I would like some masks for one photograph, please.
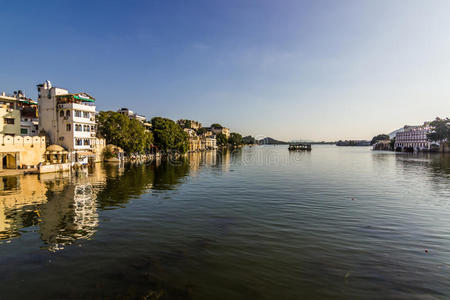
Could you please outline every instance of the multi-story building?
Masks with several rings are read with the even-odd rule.
[[[217,144],[215,135],[205,135],[207,136],[202,136],[202,148],[206,150],[213,150],[217,149]]]
[[[38,90],[39,116],[39,131],[43,130],[50,140],[50,143],[60,145],[69,151],[69,160],[72,162],[87,163],[89,157],[97,157],[92,149],[97,149],[98,140],[96,137],[96,125],[95,116],[96,114],[95,99],[86,93],[70,93],[65,89],[55,87],[47,80],[46,82],[37,86]]]
[[[38,112],[38,103],[30,98],[25,97],[21,90],[15,93],[18,100],[18,104],[21,112],[20,129],[22,136],[36,136],[39,134],[39,130],[38,125],[39,125]]]
[[[124,115],[128,116],[131,119],[135,119],[142,123],[144,123],[146,121],[146,117],[141,115],[139,115],[135,113],[127,108],[122,108],[117,111],[117,112]]]
[[[38,135],[38,124],[37,103],[30,98],[26,98],[22,91],[14,91],[13,95],[8,96],[4,93],[1,94],[0,99],[3,108],[6,108],[6,112],[4,109],[2,116],[9,120],[4,120],[3,124],[8,125],[6,128],[7,129],[3,134],[13,135],[32,136]],[[6,116],[4,114],[8,112]]]
[[[421,151],[425,150],[426,151],[431,149],[432,142],[427,138],[427,134],[431,132],[431,128],[426,121],[423,125],[415,126],[407,126],[409,125],[404,126],[403,131],[396,132],[396,138],[394,146],[395,149],[401,149],[401,151]]]
[[[12,96],[8,96],[3,92],[0,96],[0,134],[13,136],[20,135],[20,110],[18,104],[18,99]]]

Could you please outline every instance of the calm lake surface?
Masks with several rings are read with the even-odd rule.
[[[234,152],[220,153],[213,152],[191,155],[189,162],[162,162],[138,166],[100,165],[72,176],[61,174],[32,175],[0,178],[0,299],[78,299],[82,298],[179,299],[359,299],[375,298],[416,299],[450,299],[450,155],[406,154],[372,151],[367,147],[340,147],[319,145],[309,153],[288,152],[287,146],[247,147]]]

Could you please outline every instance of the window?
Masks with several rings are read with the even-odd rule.
[[[66,124],[66,131],[71,131],[71,124]]]
[[[75,131],[82,131],[82,125],[78,124],[75,124]]]
[[[95,130],[95,126],[93,124],[91,127],[91,131],[94,132]]]
[[[75,145],[80,146],[82,146],[82,140],[80,139],[75,139]]]
[[[83,117],[85,118],[89,118],[90,116],[89,112],[83,112]]]
[[[90,145],[90,140],[89,139],[85,139],[84,141],[84,145]]]
[[[84,125],[84,130],[85,132],[89,132],[90,130],[90,126],[88,125]]]
[[[6,118],[4,119],[5,123],[5,124],[14,125],[15,123],[15,119],[13,118]]]
[[[35,130],[38,130],[38,125],[34,125]]]
[[[70,115],[70,110],[67,110],[66,113],[66,117],[69,117]]]
[[[75,110],[75,117],[81,117],[82,116],[81,111],[77,110]]]
[[[64,117],[64,112],[62,109],[60,112],[60,117]]]
[[[21,134],[28,134],[28,129],[26,128],[21,128]]]

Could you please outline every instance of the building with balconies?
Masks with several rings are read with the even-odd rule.
[[[61,88],[53,87],[48,80],[43,84],[38,85],[39,121],[39,130],[44,132],[49,138],[49,143],[60,145],[69,151],[69,158],[71,162],[87,163],[88,158],[96,157],[94,150],[98,148],[96,139],[96,116],[95,98],[85,93],[70,93],[66,90]]]
[[[418,126],[404,126],[403,130],[396,133],[394,148],[395,150],[408,151],[427,151],[431,150],[433,143],[427,138],[427,134],[431,132],[431,128],[428,122],[426,122],[422,125]],[[439,147],[438,143],[436,146]]]
[[[18,104],[18,99],[15,97],[6,95],[4,92],[0,96],[0,134],[14,136],[20,135],[20,110]]]

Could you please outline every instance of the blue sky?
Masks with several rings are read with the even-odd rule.
[[[316,140],[367,139],[379,133],[387,133],[406,124],[418,124],[438,116],[450,116],[450,1],[406,1],[400,0],[378,1],[263,1],[211,1],[0,1],[0,67],[0,91],[24,90],[29,96],[36,97],[35,85],[47,79],[57,86],[66,88],[73,92],[84,91],[96,97],[98,110],[115,110],[127,107],[150,118],[156,116],[199,120],[207,126],[216,121],[242,134],[265,135],[287,140],[300,138]]]

